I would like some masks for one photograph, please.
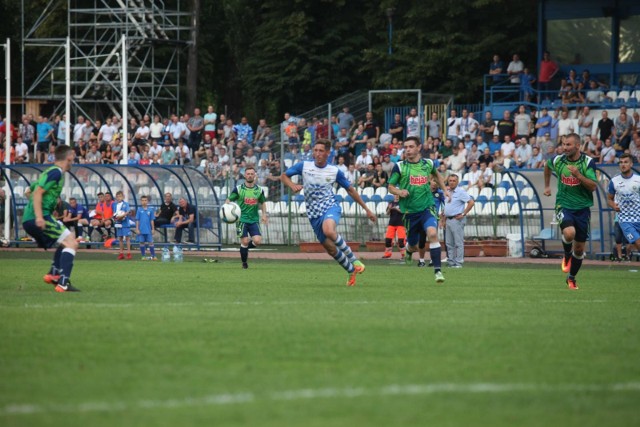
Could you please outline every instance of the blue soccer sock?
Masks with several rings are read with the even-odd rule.
[[[435,242],[437,243],[430,243],[430,254],[434,269],[434,272],[438,273],[437,272],[441,271],[441,246],[439,242]]]
[[[339,249],[338,249],[336,253],[333,257],[348,273],[352,273],[354,271],[354,267],[353,265],[344,253]]]
[[[146,244],[144,243],[140,243],[139,249],[140,249],[141,255],[143,258],[146,254]]]
[[[50,268],[49,274],[56,275],[58,275],[61,267],[60,264],[61,255],[64,248],[63,246],[59,246],[54,254],[53,260],[52,264]]]
[[[153,244],[150,244],[149,247],[149,249],[151,257],[155,258],[155,249]]]
[[[335,243],[336,247],[346,256],[350,263],[356,262],[358,260],[357,259],[350,248],[341,236],[342,235],[338,235],[336,240]]]
[[[59,284],[65,285],[69,283],[71,274],[73,268],[73,264],[76,253],[75,249],[65,248],[62,250],[61,261],[60,280]]]

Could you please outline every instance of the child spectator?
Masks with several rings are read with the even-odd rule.
[[[394,240],[397,238],[397,245],[400,252],[400,258],[404,260],[405,254],[405,248],[406,230],[403,224],[403,215],[399,208],[399,196],[395,195],[394,197],[394,201],[387,206],[387,213],[389,216],[389,221],[385,236],[385,252],[382,258],[391,258],[392,254]]]
[[[127,213],[124,217],[114,216],[115,221],[116,237],[118,238],[120,251],[118,258],[118,260],[122,260],[125,258],[124,253],[124,244],[126,241],[127,253],[126,259],[130,260],[132,259],[131,254],[131,240],[130,242],[131,230],[129,220],[130,208],[129,204],[124,199],[124,195],[122,191],[118,191],[116,194],[116,201],[114,209],[114,213],[119,214],[123,212]]]
[[[136,220],[136,229],[137,239],[139,243],[142,260],[157,260],[154,247],[153,240],[154,225],[155,209],[148,207],[148,197],[145,195],[141,197],[141,207],[137,210],[135,218]],[[146,250],[148,246],[151,255],[147,258],[146,255]]]

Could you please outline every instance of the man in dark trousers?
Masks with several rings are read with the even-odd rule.
[[[164,196],[164,202],[160,206],[155,212],[155,218],[154,223],[155,227],[170,224],[172,219],[174,215],[177,210],[177,206],[172,202],[172,194],[167,192]]]

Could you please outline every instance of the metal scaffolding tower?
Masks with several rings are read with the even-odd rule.
[[[93,120],[109,115],[121,116],[122,81],[121,44],[122,35],[127,37],[127,72],[128,112],[134,116],[152,115],[156,113],[166,115],[171,111],[177,111],[180,100],[180,85],[181,81],[180,56],[188,44],[190,13],[181,10],[180,0],[50,0],[33,23],[23,23],[22,28],[22,70],[26,62],[34,59],[43,62],[42,70],[32,82],[22,82],[23,99],[47,99],[56,102],[55,111],[60,112],[64,110],[65,90],[65,48],[66,36],[70,37],[71,100],[73,117],[81,114]],[[52,34],[52,28],[61,28],[49,22],[62,12],[67,14],[66,34]],[[25,21],[25,7],[29,2],[22,0],[22,16]]]

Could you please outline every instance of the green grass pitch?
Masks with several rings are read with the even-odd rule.
[[[188,258],[183,264],[115,261],[114,256],[79,254],[73,277],[80,294],[57,294],[40,280],[49,263],[48,254],[0,253],[0,426],[396,426],[625,426],[640,425],[640,274],[630,271],[634,266],[584,267],[579,277],[581,291],[567,291],[559,266],[469,265],[460,270],[445,270],[446,284],[435,285],[432,271],[372,259],[354,289],[345,287],[346,275],[334,261],[296,262],[253,260],[245,272],[236,259],[207,264]]]

